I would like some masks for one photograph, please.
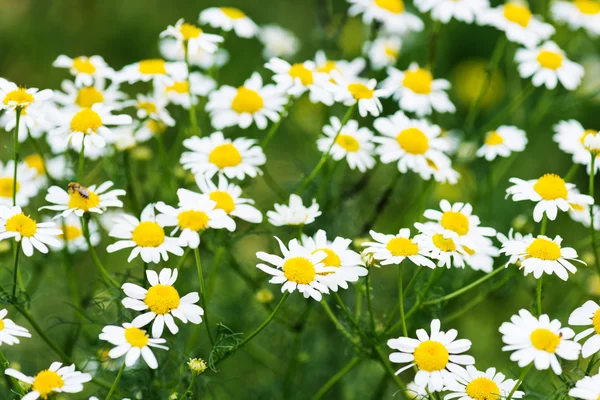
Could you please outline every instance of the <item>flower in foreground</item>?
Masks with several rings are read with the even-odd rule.
[[[34,248],[44,254],[49,252],[47,245],[56,248],[60,247],[60,242],[57,237],[63,232],[58,229],[54,222],[46,222],[38,223],[29,216],[25,214],[19,206],[13,207],[0,207],[0,241],[7,239],[12,238],[21,243],[24,254],[29,257],[33,255]]]
[[[506,344],[501,350],[512,352],[510,359],[518,363],[519,367],[523,368],[533,362],[537,370],[546,370],[550,367],[558,376],[563,372],[559,361],[559,357],[565,360],[577,360],[582,346],[571,339],[576,335],[570,328],[562,328],[559,320],[551,320],[545,313],[536,319],[528,310],[522,309],[518,315],[513,315],[510,322],[503,323],[498,330],[503,334],[502,340]]]
[[[259,32],[259,27],[243,12],[237,8],[229,7],[212,7],[204,10],[200,13],[199,20],[201,24],[207,24],[215,28],[219,28],[227,32],[233,30],[237,36],[245,38],[250,38],[255,36]]]
[[[583,378],[576,383],[574,388],[569,391],[569,396],[585,400],[597,400],[600,396],[600,373],[593,376],[587,376]]]
[[[579,342],[583,338],[589,337],[582,347],[582,357],[587,358],[594,354],[600,352],[600,307],[597,302],[590,300],[572,312],[567,323],[572,326],[580,326],[589,327],[575,336],[575,341]]]
[[[71,58],[65,55],[59,55],[52,65],[59,68],[68,68],[71,75],[75,76],[75,83],[77,87],[86,86],[92,86],[95,80],[103,80],[106,78],[111,78],[114,74],[114,70],[107,65],[102,56],[96,55],[90,57],[82,56]]]
[[[422,250],[431,258],[437,261],[437,266],[450,268],[453,266],[459,268],[464,268],[465,264],[465,258],[468,254],[466,250],[460,243],[460,238],[458,234],[452,230],[446,229],[442,226],[435,223],[429,222],[424,224],[418,223],[414,224],[420,234],[415,236],[415,239]]]
[[[386,97],[389,91],[382,89],[376,89],[377,82],[374,78],[368,80],[356,77],[348,77],[344,76],[335,70],[331,70],[331,74],[333,81],[327,83],[326,88],[333,93],[336,102],[340,102],[347,106],[352,106],[358,104],[358,110],[360,115],[364,117],[370,114],[376,117],[383,111],[380,97]]]
[[[215,209],[222,209],[227,215],[252,223],[261,223],[263,219],[262,213],[258,209],[253,206],[254,200],[241,197],[242,193],[241,187],[232,183],[228,183],[227,178],[223,175],[219,175],[217,186],[209,179],[204,179],[204,177],[199,177],[196,182],[202,193],[208,196],[212,201],[216,202]]]
[[[330,124],[323,127],[323,133],[327,136],[317,140],[317,145],[320,152],[327,153],[331,147],[330,153],[332,158],[337,161],[346,158],[347,163],[351,169],[358,169],[361,173],[374,167],[375,163],[373,156],[374,145],[371,141],[373,137],[373,133],[367,127],[359,127],[357,120],[349,120],[342,128],[340,120],[336,117],[330,117]],[[332,145],[335,138],[335,143]]]
[[[275,226],[292,225],[306,225],[314,222],[316,218],[323,214],[319,210],[319,205],[314,198],[310,207],[305,207],[301,197],[295,194],[291,194],[289,200],[289,205],[283,204],[274,204],[275,211],[267,211],[267,215],[269,223]]]
[[[46,209],[62,212],[54,218],[61,216],[66,217],[73,213],[81,218],[86,212],[102,214],[108,207],[114,207],[119,208],[123,207],[123,202],[117,198],[126,194],[125,190],[119,189],[108,190],[113,186],[113,182],[107,181],[98,186],[92,185],[86,188],[80,185],[76,186],[70,185],[68,191],[58,186],[53,186],[49,188],[45,200],[55,205],[44,206],[39,209]]]
[[[415,384],[419,387],[427,387],[430,392],[440,392],[446,386],[452,383],[455,379],[453,375],[454,371],[458,369],[460,365],[472,365],[476,362],[472,356],[461,354],[471,349],[471,342],[466,339],[456,339],[458,332],[452,329],[447,332],[440,331],[440,322],[437,318],[431,321],[431,332],[429,336],[423,328],[416,331],[417,339],[402,337],[388,340],[387,344],[390,348],[399,351],[389,354],[389,360],[393,363],[408,364],[397,371],[396,375],[416,366],[418,371],[415,377]]]
[[[528,142],[525,131],[513,126],[502,125],[495,130],[488,132],[485,137],[484,143],[477,151],[476,156],[485,158],[487,161],[491,161],[498,157],[508,157],[514,152],[522,152],[525,148]]]
[[[462,400],[497,400],[508,397],[517,383],[517,381],[512,379],[506,379],[505,375],[499,372],[494,368],[488,368],[485,372],[477,370],[474,366],[468,366],[465,368],[458,367],[453,370],[455,381],[447,385],[446,390],[452,392],[443,398],[448,399],[460,398]],[[526,394],[521,391],[516,391],[512,394],[512,398],[522,398]]]
[[[125,355],[125,364],[128,368],[134,365],[141,355],[148,366],[154,370],[159,366],[156,358],[151,349],[151,347],[168,350],[168,347],[162,345],[167,341],[161,338],[149,338],[145,331],[129,323],[124,323],[122,327],[113,325],[105,326],[99,336],[100,339],[108,342],[116,346],[108,352],[108,357],[115,359]]]
[[[27,329],[16,324],[10,319],[5,317],[7,316],[8,312],[5,308],[0,311],[0,345],[5,344],[12,346],[12,345],[20,343],[18,337],[22,337],[31,338],[31,335]]]
[[[373,255],[374,259],[380,262],[381,265],[389,265],[400,264],[407,258],[417,266],[425,266],[432,269],[435,269],[435,264],[426,256],[430,255],[419,246],[417,237],[410,238],[410,229],[402,228],[397,235],[379,233],[372,230],[369,232],[375,242],[366,242],[362,245],[367,247],[364,251]]]
[[[5,374],[13,377],[23,382],[31,385],[31,391],[22,398],[22,400],[34,400],[40,398],[46,400],[51,395],[57,393],[78,393],[83,391],[83,383],[91,381],[92,377],[90,374],[75,371],[75,365],[64,366],[59,362],[53,362],[48,369],[41,371],[33,377],[27,376],[17,370],[10,368],[5,370]]]

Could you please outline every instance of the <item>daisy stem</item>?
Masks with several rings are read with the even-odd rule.
[[[17,170],[19,155],[18,150],[19,152],[19,142],[18,138],[19,130],[20,118],[22,110],[22,107],[16,107],[16,123],[13,136],[14,136],[14,163],[13,186],[13,190],[12,194],[13,200],[13,206],[16,206],[17,180]]]
[[[287,117],[289,109],[293,103],[292,97],[288,95],[288,101],[283,111],[280,116],[279,120],[274,124],[270,128],[265,137],[260,143],[260,147],[264,150],[275,135],[281,123],[285,117]]]
[[[33,136],[29,135],[29,139],[33,145],[34,148],[36,152],[40,158],[44,172],[48,181],[51,185],[55,185],[56,181],[50,174],[47,167],[43,151],[38,141]]]
[[[8,387],[12,386],[16,392],[17,392],[21,395],[23,395],[24,394],[20,384],[19,383],[15,378],[9,376],[4,374],[5,369],[9,367],[10,365],[9,361],[7,359],[2,352],[1,350],[0,352],[0,372],[5,378]]]
[[[325,311],[334,324],[337,329],[352,343],[356,343],[357,341],[352,335],[341,323],[332,311],[328,304],[327,304],[326,300],[322,300],[320,303],[323,307]]]
[[[398,266],[398,288],[399,304],[398,302],[404,337],[408,337],[408,332],[405,317],[404,307],[403,278],[403,265],[401,262]]]
[[[83,232],[88,248],[90,254],[99,272],[102,276],[106,283],[108,283],[117,289],[121,286],[115,281],[102,264],[91,242],[88,222],[85,215],[81,217],[81,219]]]
[[[78,171],[77,176],[77,181],[80,182],[83,177],[84,160],[85,142],[86,141],[82,140],[81,149],[79,155]]]
[[[438,39],[439,39],[441,29],[441,25],[440,21],[432,21],[433,26],[432,27],[432,32],[430,37],[429,46],[429,58],[428,63],[431,72],[433,75],[436,56]]]
[[[374,334],[376,332],[375,323],[375,319],[372,304],[370,290],[370,281],[371,273],[367,274],[366,283],[366,292],[367,308],[369,315],[371,329]]]
[[[19,268],[19,261],[21,250],[21,242],[16,242],[15,240],[14,253],[14,260],[13,277],[12,298],[16,303],[16,289],[18,284]],[[18,285],[20,286],[20,290],[23,290],[22,285]]]
[[[202,268],[200,254],[198,247],[197,246],[194,250],[196,264],[198,276],[200,288],[200,294],[202,305],[204,309],[204,314],[205,324],[207,332],[211,345],[214,345],[214,341],[210,329],[210,325],[208,315],[208,305],[206,301],[205,292],[205,288]]]
[[[360,334],[360,329],[356,321],[353,317],[350,311],[346,306],[341,298],[337,292],[333,292],[333,295],[336,300],[336,301],[346,316],[347,319],[349,320],[353,327],[356,331],[356,333]]]
[[[514,394],[522,383],[525,378],[533,366],[535,364],[532,362],[531,364],[524,369],[523,370],[517,382],[508,396],[506,400],[511,400]]]
[[[188,89],[190,100],[189,116],[192,136],[201,136],[201,131],[199,126],[197,120],[196,106],[194,101],[194,97],[191,91],[190,75],[191,73],[191,65],[189,61],[189,44],[187,40],[184,43],[185,60],[187,67],[188,72],[186,80],[188,85]]]
[[[357,104],[353,104],[348,110],[342,120],[339,128],[329,147],[325,153],[324,152],[319,161],[308,176],[303,180],[299,188],[296,192],[298,195],[302,193],[314,179],[317,175],[327,160],[332,149],[341,131],[344,126],[352,116],[356,108]]]
[[[596,238],[596,234],[594,220],[594,208],[593,204],[589,207],[590,211],[590,227],[591,231],[592,249],[594,254],[594,258],[595,266],[600,276],[600,263],[597,246]],[[594,195],[594,189],[595,167],[596,155],[590,151],[591,159],[590,167],[589,184],[589,194],[595,202]]]
[[[496,114],[496,118],[492,120],[487,124],[479,131],[483,132],[487,132],[492,129],[505,122],[506,119],[514,113],[531,94],[535,91],[536,87],[530,82],[518,95],[514,97],[513,101],[506,106],[502,111]]]
[[[415,273],[409,282],[409,284],[403,290],[403,294],[405,297],[407,293],[409,293],[416,279],[423,270],[424,268],[420,267],[418,268],[417,268]],[[392,323],[395,317],[395,316],[399,309],[399,304],[397,303],[394,307],[388,318],[388,320],[386,324],[386,331],[388,330]]]
[[[375,349],[379,357],[382,364],[394,381],[399,388],[404,390],[406,388],[404,382],[402,382],[396,374],[389,362],[388,359],[381,349],[380,346],[376,346]]]
[[[133,184],[137,181],[134,178],[131,167],[131,163],[130,150],[124,150],[123,153],[123,169],[124,167],[127,183],[127,193],[131,195],[131,201],[134,208],[139,215],[141,213],[141,209],[139,200],[137,195],[138,191]]]
[[[106,400],[110,400],[118,385],[120,379],[124,371],[125,367],[125,363],[123,363],[120,368],[110,389],[105,399]]]
[[[537,280],[536,289],[536,308],[538,317],[541,316],[542,312],[542,293],[543,275]]]
[[[324,384],[312,398],[312,400],[318,400],[324,397],[331,388],[341,379],[355,367],[356,367],[362,359],[358,357],[354,357],[346,364],[334,375]]]
[[[193,394],[192,389],[196,379],[197,375],[198,374],[192,374],[192,379],[191,377],[190,383],[185,392],[182,396],[181,399],[184,400],[186,399],[189,394],[191,399]]]
[[[222,265],[221,260],[225,254],[226,248],[223,246],[219,246],[216,250],[213,257],[212,264],[207,281],[206,296],[209,299],[213,291],[214,285],[216,280],[217,272],[218,268]]]

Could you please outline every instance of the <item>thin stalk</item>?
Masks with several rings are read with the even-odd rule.
[[[542,313],[542,291],[543,275],[537,280],[536,289],[536,306],[537,314],[539,317]]]
[[[185,249],[184,254],[180,258],[176,267],[176,269],[180,270],[184,264],[186,260],[189,255],[190,251],[191,251],[189,247]]]
[[[312,400],[318,400],[323,398],[327,393],[335,384],[355,367],[358,365],[361,360],[359,357],[354,357],[346,364],[334,375],[324,384],[312,398]]]
[[[437,45],[440,34],[441,29],[441,25],[440,21],[433,21],[432,33],[430,37],[429,46],[429,69],[433,75],[437,51]]]
[[[421,267],[418,267],[415,273],[409,282],[409,284],[403,290],[403,294],[405,298],[408,293],[409,293],[416,280],[416,279],[423,270],[425,268]],[[394,307],[388,318],[388,320],[386,324],[386,330],[390,327],[392,323],[395,316],[399,309],[399,304],[397,303]]]
[[[105,398],[105,400],[110,400],[117,387],[125,368],[125,363],[123,363],[120,368],[118,372],[112,385],[110,390]]]
[[[204,319],[207,332],[211,345],[214,345],[214,340],[211,333],[210,329],[210,325],[208,315],[208,305],[206,301],[205,292],[205,288],[202,268],[199,250],[198,248],[195,248],[194,251],[195,258],[200,288],[200,295],[202,306],[204,309]]]
[[[535,364],[532,362],[531,364],[524,369],[523,370],[517,382],[508,396],[506,400],[511,400],[514,394],[522,383],[525,378],[533,366]]]
[[[597,246],[595,225],[594,222],[594,209],[593,205],[589,207],[590,211],[590,218],[591,222],[590,224],[592,245],[592,249],[594,254],[594,258],[595,266],[600,276],[600,261]],[[589,178],[589,194],[594,200],[594,189],[595,167],[596,155],[592,152],[590,152],[591,156],[591,162],[590,166],[591,168]]]
[[[84,160],[85,144],[85,140],[82,140],[81,147],[82,145],[79,155],[78,170],[77,177],[77,181],[81,183],[82,177],[83,179]]]
[[[405,390],[406,386],[398,377],[389,362],[387,358],[381,349],[380,346],[376,346],[375,349],[380,360],[385,369],[392,378],[396,384],[400,389]]]
[[[188,85],[188,89],[190,100],[189,116],[192,136],[196,135],[201,136],[202,134],[199,126],[198,126],[196,110],[195,99],[191,91],[190,75],[191,73],[191,65],[189,61],[189,44],[187,40],[183,42],[184,46],[185,60],[187,67],[188,72],[186,79]]]
[[[520,92],[501,112],[497,114],[496,118],[491,121],[481,129],[482,132],[486,132],[492,129],[505,122],[506,118],[514,113],[519,106],[535,91],[536,87],[530,83],[527,87]]]
[[[9,362],[2,352],[1,350],[0,352],[0,373],[5,376],[6,381],[8,386],[12,386],[16,392],[17,392],[21,395],[23,395],[23,391],[20,384],[19,383],[16,379],[4,374],[5,369],[9,367]]]
[[[20,120],[22,109],[20,106],[15,109],[16,113],[16,124],[14,130],[14,156],[13,191],[12,195],[13,199],[13,206],[16,206],[17,181],[17,169],[19,157],[19,140],[18,140]]]
[[[565,182],[569,182],[571,181],[578,170],[579,168],[579,164],[574,163],[568,171],[564,178]]]
[[[357,341],[354,337],[341,323],[332,311],[331,309],[325,300],[322,300],[320,303],[323,307],[325,311],[336,327],[351,343],[356,343]]]
[[[127,193],[131,195],[132,204],[137,214],[141,214],[141,210],[140,203],[138,197],[138,191],[135,186],[135,180],[131,169],[130,150],[124,150],[123,153],[123,168],[124,168],[127,181]]]
[[[293,103],[292,96],[288,96],[288,101],[283,111],[280,116],[279,120],[274,124],[270,128],[265,137],[260,143],[260,147],[264,150],[270,142],[275,135],[279,128],[283,120],[287,116],[289,109]]]
[[[111,285],[117,289],[120,289],[120,285],[116,281],[105,268],[101,262],[91,242],[89,228],[87,220],[85,215],[81,217],[83,233],[88,247],[88,250],[99,272],[105,281],[107,283]]]
[[[369,319],[372,332],[374,333],[376,332],[375,325],[375,319],[371,300],[370,287],[370,276],[371,276],[370,272],[367,276],[366,281],[366,292],[367,308],[369,315]]]
[[[505,269],[502,265],[488,274],[474,282],[456,291],[444,296],[421,303],[423,306],[436,304],[445,301],[452,299],[459,296],[464,293],[476,287],[482,283],[489,279],[501,271]]]
[[[192,389],[196,379],[197,375],[198,374],[192,374],[192,379],[191,377],[190,383],[187,388],[185,392],[182,396],[181,399],[184,400],[186,399],[188,395],[189,395],[191,399],[193,394]]]
[[[13,276],[12,297],[13,301],[17,302],[16,301],[16,291],[18,283],[19,269],[19,261],[21,250],[21,242],[19,241],[20,242],[15,241],[14,259]],[[23,290],[22,286],[20,289]]]
[[[224,246],[219,246],[216,251],[213,258],[212,263],[212,267],[211,267],[207,281],[206,297],[209,299],[213,291],[214,285],[216,280],[217,272],[221,264],[221,260],[224,255],[226,250]]]
[[[402,325],[404,337],[408,337],[408,332],[405,318],[404,307],[403,279],[403,265],[401,262],[398,266],[398,284],[399,308]]]
[[[333,292],[334,297],[348,320],[349,320],[353,327],[356,331],[356,333],[360,333],[360,329],[357,323],[353,317],[350,311],[346,306],[341,298],[337,292]]]

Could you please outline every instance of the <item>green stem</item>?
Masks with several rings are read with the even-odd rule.
[[[84,159],[85,144],[85,140],[82,140],[80,153],[79,154],[79,160],[78,167],[77,180],[80,184],[83,177]]]
[[[403,279],[403,265],[401,262],[398,266],[398,284],[399,308],[402,325],[404,337],[408,337],[408,332],[405,317],[404,308]]]
[[[312,400],[318,400],[324,397],[331,388],[342,378],[355,367],[358,365],[361,360],[359,357],[354,357],[324,384],[312,398]]]
[[[525,378],[533,366],[535,364],[532,362],[531,364],[524,369],[523,370],[517,382],[508,396],[506,400],[511,400],[514,394],[522,383]]]
[[[120,379],[122,375],[125,368],[125,363],[123,363],[120,368],[117,374],[109,392],[106,397],[105,400],[110,400],[118,385]]]
[[[279,128],[283,120],[287,116],[289,109],[293,103],[292,97],[288,95],[288,101],[283,111],[280,116],[279,120],[274,124],[270,128],[265,137],[260,143],[260,147],[264,150],[270,142],[275,135]]]
[[[84,214],[81,218],[83,234],[87,244],[89,252],[99,272],[103,278],[105,282],[111,285],[116,289],[120,289],[120,285],[116,281],[105,268],[101,262],[91,242],[90,235],[89,227],[86,216]]]
[[[374,333],[376,332],[375,323],[375,319],[372,304],[370,290],[370,279],[371,273],[367,274],[366,283],[366,294],[367,308],[369,315],[370,324],[372,332]]]
[[[542,219],[540,230],[540,235],[544,235],[546,234],[547,224],[548,219],[546,215],[545,213]]]
[[[543,275],[537,280],[536,289],[536,305],[537,315],[541,317],[542,311],[542,291]]]
[[[360,333],[360,329],[357,323],[353,317],[350,311],[346,306],[341,298],[337,292],[333,292],[333,295],[337,302],[340,307],[344,313],[347,319],[349,320],[353,327],[356,331],[356,333]]]
[[[182,396],[181,399],[184,400],[186,399],[188,395],[189,395],[191,399],[193,394],[192,389],[195,382],[195,380],[197,376],[196,374],[192,374],[192,379],[191,377],[190,383],[187,388],[185,392]]]
[[[594,254],[594,258],[595,266],[599,275],[600,275],[600,261],[597,247],[596,234],[594,220],[594,208],[593,204],[589,207],[590,211],[590,223],[592,246],[592,250]],[[589,195],[594,199],[595,194],[594,191],[595,167],[596,155],[590,151],[591,157],[591,161],[590,166],[591,168],[589,178]]]
[[[183,266],[186,260],[189,255],[189,253],[191,250],[189,247],[185,249],[184,253],[177,263],[176,269],[180,270]]]
[[[400,389],[405,390],[406,388],[405,384],[399,378],[396,374],[389,362],[388,358],[385,355],[381,349],[380,346],[376,346],[375,349],[380,359],[380,361],[388,373],[392,378],[396,384]]]
[[[21,250],[21,242],[19,241],[20,242],[15,241],[14,259],[13,276],[12,297],[13,301],[16,301],[16,291],[18,283],[19,269],[19,261]],[[20,289],[23,290],[22,286]]]
[[[13,199],[13,206],[16,206],[17,180],[17,169],[19,158],[19,140],[18,140],[20,120],[22,109],[21,107],[17,107],[15,111],[16,111],[16,124],[14,130],[14,156],[13,191],[12,195]]]
[[[497,114],[496,118],[484,126],[481,130],[483,132],[487,132],[492,129],[505,122],[506,118],[513,114],[516,110],[535,90],[537,88],[533,84],[529,83],[528,87],[524,89],[514,98],[512,102],[507,105],[501,112]]]
[[[189,61],[189,43],[186,41],[184,41],[184,45],[185,61],[187,66],[188,72],[186,80],[188,85],[188,89],[190,100],[189,116],[192,136],[193,135],[201,136],[201,131],[199,126],[198,126],[196,110],[195,100],[191,90],[190,76],[191,72],[191,65]]]
[[[132,204],[137,214],[141,213],[140,203],[138,199],[138,191],[135,185],[135,180],[131,169],[130,150],[125,150],[123,153],[123,168],[124,168],[127,181],[127,193],[131,195]]]
[[[332,311],[328,304],[327,304],[326,300],[322,300],[320,303],[323,307],[325,311],[336,327],[351,343],[356,343],[357,341],[347,329],[341,323]]]
[[[205,288],[202,268],[199,249],[195,247],[194,252],[195,258],[200,288],[200,295],[202,306],[204,309],[204,316],[205,324],[207,332],[211,345],[214,345],[214,341],[210,329],[210,325],[208,315],[208,305],[206,301],[205,292]]]
[[[19,383],[16,379],[8,376],[4,374],[5,369],[9,367],[10,365],[9,361],[7,359],[4,354],[0,350],[0,373],[5,376],[8,385],[13,387],[15,391],[19,393],[21,395],[23,395],[23,391],[20,384]]]
[[[434,70],[435,62],[437,51],[437,44],[440,34],[441,29],[441,25],[440,21],[433,21],[432,32],[429,43],[429,69],[433,76]]]
[[[217,272],[222,263],[221,262],[226,250],[224,246],[219,246],[216,251],[213,258],[212,262],[212,266],[210,270],[208,278],[207,283],[206,297],[209,298],[213,292],[214,285],[216,280]]]
[[[564,178],[565,182],[569,182],[571,181],[578,170],[580,165],[574,163],[568,171]]]

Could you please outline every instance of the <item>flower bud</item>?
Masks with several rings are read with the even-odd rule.
[[[263,304],[270,303],[273,299],[273,294],[270,290],[265,288],[258,291],[255,296],[256,296],[257,301]]]
[[[204,360],[200,359],[194,358],[188,361],[188,367],[189,367],[192,374],[196,375],[196,376],[201,374],[207,369],[207,365]]]

